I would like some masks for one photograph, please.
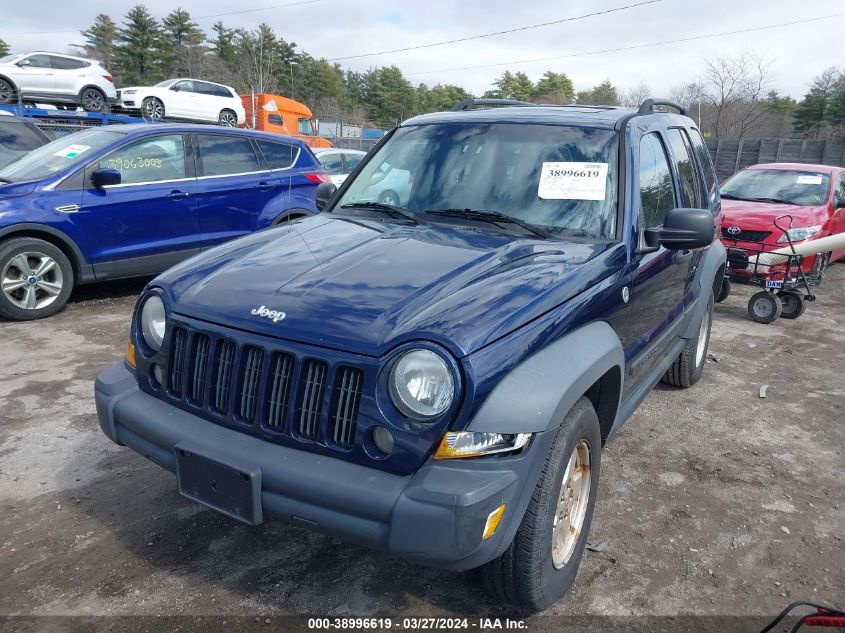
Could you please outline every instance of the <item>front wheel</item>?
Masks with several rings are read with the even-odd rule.
[[[601,437],[598,419],[589,399],[581,397],[567,414],[558,430],[531,500],[513,541],[501,556],[482,567],[481,572],[486,586],[498,599],[526,612],[542,611],[558,601],[572,587],[586,545],[598,489],[601,449]]]
[[[141,108],[142,115],[145,120],[155,122],[159,122],[164,120],[165,112],[164,104],[157,98],[151,97],[143,100]]]
[[[731,292],[732,288],[731,282],[729,278],[725,277],[722,282],[719,293],[715,300],[718,304],[722,302],[728,298]]]
[[[14,86],[7,80],[0,78],[0,105],[14,105],[16,101],[16,92]]]
[[[63,308],[71,293],[73,286],[73,270],[68,259],[62,251],[51,243],[36,238],[15,238],[0,245],[0,316],[13,320],[31,320],[51,316]]]
[[[238,123],[237,115],[233,111],[229,110],[224,110],[220,112],[218,119],[218,125],[226,127],[236,127]]]

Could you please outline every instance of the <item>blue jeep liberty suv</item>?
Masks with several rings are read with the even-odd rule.
[[[325,183],[317,194],[322,213],[219,246],[173,267],[146,286],[135,309],[126,360],[103,371],[96,381],[96,404],[103,433],[174,473],[182,495],[254,526],[269,515],[355,543],[391,551],[420,563],[458,571],[480,567],[487,586],[502,600],[525,612],[545,609],[563,596],[573,582],[584,550],[598,490],[601,449],[658,382],[688,388],[700,378],[705,364],[714,300],[720,288],[726,261],[724,248],[713,237],[719,198],[713,167],[699,131],[678,105],[651,99],[637,109],[579,106],[537,106],[476,100],[407,121],[388,134],[337,191]],[[404,207],[379,202],[379,181],[395,170],[407,173],[411,191]]]

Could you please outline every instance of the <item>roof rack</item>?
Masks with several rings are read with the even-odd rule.
[[[476,98],[459,101],[451,107],[450,111],[464,111],[472,109],[476,106],[535,106],[536,104],[518,100],[511,99],[491,98]]]
[[[642,102],[638,109],[638,114],[643,115],[651,114],[655,113],[654,106],[665,106],[677,109],[680,115],[687,116],[687,110],[681,105],[670,100],[658,98],[653,99],[648,99]]]

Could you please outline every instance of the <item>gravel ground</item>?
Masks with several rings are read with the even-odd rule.
[[[127,449],[112,444],[98,429],[93,398],[93,381],[98,371],[123,356],[131,310],[143,281],[81,289],[66,310],[47,321],[0,324],[0,614],[271,615],[295,614],[366,615],[501,613],[472,572],[458,574],[428,569],[273,521],[249,529],[178,496],[173,476]],[[799,597],[845,604],[845,499],[843,493],[845,430],[845,264],[836,264],[803,318],[766,325],[751,323],[744,308],[751,289],[734,285],[734,295],[717,307],[708,365],[701,383],[686,392],[658,386],[607,448],[590,541],[606,545],[601,553],[586,553],[574,590],[550,611],[567,615],[770,615]],[[767,398],[758,397],[762,384],[769,384]]]

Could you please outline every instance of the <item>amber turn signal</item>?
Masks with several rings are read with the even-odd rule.
[[[127,344],[126,356],[126,360],[129,365],[134,369],[136,366],[135,348],[131,341]]]
[[[482,537],[483,541],[493,536],[500,522],[506,508],[506,504],[501,504],[500,506],[488,515]]]

